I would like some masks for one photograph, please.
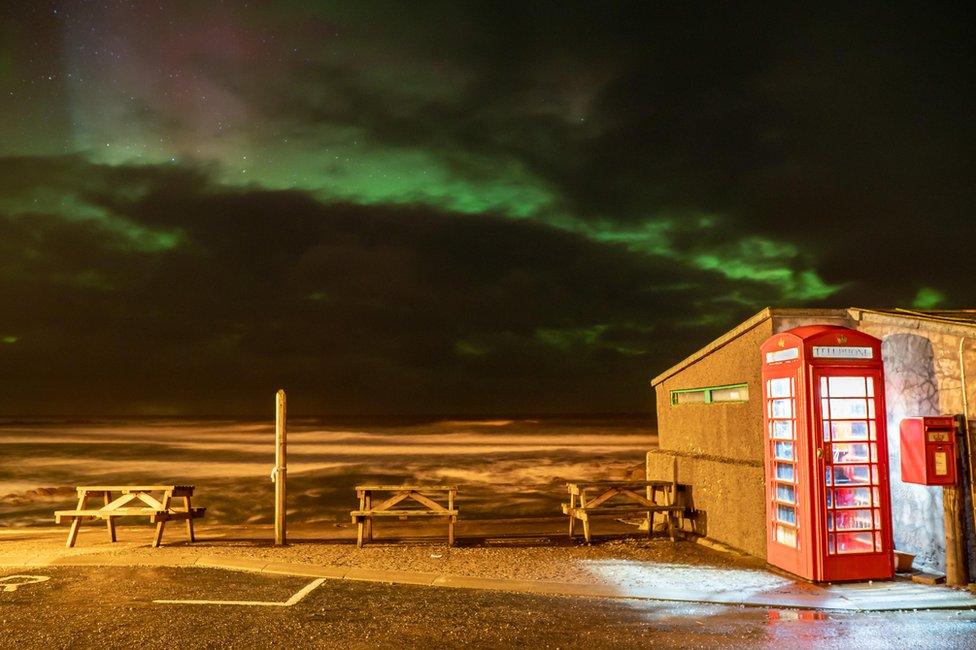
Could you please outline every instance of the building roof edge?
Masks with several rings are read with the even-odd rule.
[[[878,322],[897,321],[913,321],[917,323],[924,323],[927,327],[950,333],[971,332],[976,328],[976,311],[970,310],[948,310],[944,311],[934,310],[915,310],[899,308],[890,310],[853,307],[847,310],[854,321],[861,322],[867,317]]]
[[[661,373],[651,380],[651,387],[656,386],[675,374],[727,344],[772,317],[773,307],[767,307],[719,337]]]
[[[654,387],[698,361],[724,346],[774,316],[793,317],[828,312],[846,313],[853,322],[860,322],[867,316],[882,322],[888,320],[924,322],[930,327],[950,332],[971,331],[976,329],[976,310],[914,310],[901,308],[889,310],[854,307],[818,309],[814,308],[775,308],[768,306],[749,318],[653,378],[650,383]]]

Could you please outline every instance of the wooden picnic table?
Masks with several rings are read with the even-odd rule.
[[[454,539],[454,526],[457,520],[458,512],[455,502],[458,489],[456,485],[359,485],[355,487],[359,502],[359,509],[351,511],[352,522],[357,524],[357,546],[362,548],[364,537],[369,541],[373,540],[373,517],[397,517],[403,519],[414,516],[448,517],[448,544],[453,547]],[[375,492],[387,492],[393,494],[382,501],[374,505],[374,496]],[[408,500],[420,504],[421,508],[392,508]],[[446,506],[434,500],[437,496],[446,497]]]
[[[589,543],[591,539],[589,521],[591,515],[614,515],[645,514],[647,518],[648,536],[652,534],[655,513],[665,513],[670,538],[674,542],[678,515],[685,507],[678,503],[679,485],[675,481],[647,480],[635,481],[597,481],[568,483],[567,487],[570,500],[569,504],[562,504],[562,512],[569,516],[569,538],[573,537],[575,520],[580,519],[583,523],[585,541]],[[616,498],[615,504],[608,503]]]
[[[191,507],[191,498],[195,487],[186,485],[97,485],[77,487],[78,503],[75,510],[60,510],[55,512],[55,521],[59,524],[64,520],[71,521],[66,546],[73,547],[77,538],[81,521],[97,519],[105,519],[111,542],[116,542],[116,520],[121,517],[132,517],[147,516],[150,523],[157,524],[152,546],[157,548],[161,543],[165,522],[172,520],[185,520],[188,541],[195,541],[193,520],[203,516],[206,509]],[[100,497],[103,505],[98,508],[86,508],[88,499]],[[177,509],[171,503],[175,497],[183,500],[183,509]],[[152,493],[162,493],[159,499]],[[119,495],[113,499],[113,494]]]

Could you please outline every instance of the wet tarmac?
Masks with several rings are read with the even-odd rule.
[[[16,570],[6,568],[0,576],[0,648],[119,648],[254,648],[258,647],[381,648],[622,648],[655,646],[685,648],[741,647],[746,648],[976,648],[976,610],[958,610],[845,614],[643,601],[519,595],[500,592],[429,588],[328,580],[315,584],[310,579],[201,569],[72,567]],[[236,601],[241,604],[159,604],[158,599]]]

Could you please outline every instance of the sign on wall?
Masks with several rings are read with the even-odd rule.
[[[793,360],[799,358],[799,348],[786,348],[788,349],[779,350],[766,353],[766,363],[772,363]]]
[[[813,346],[812,351],[812,356],[816,358],[832,358],[855,359],[873,359],[873,349],[869,347],[841,346]]]

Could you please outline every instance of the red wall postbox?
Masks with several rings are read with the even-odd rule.
[[[956,469],[956,425],[953,417],[940,416],[938,417],[912,417],[903,419],[900,424],[901,466],[901,477],[903,481],[925,485],[955,485],[957,480]]]
[[[866,334],[839,326],[813,325],[774,335],[761,346],[762,361],[767,537],[768,563],[814,581],[842,581],[892,578],[894,573],[883,370],[879,340]]]

